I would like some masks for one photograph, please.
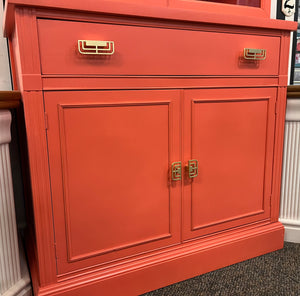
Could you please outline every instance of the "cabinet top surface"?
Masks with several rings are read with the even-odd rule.
[[[7,0],[5,6],[5,22],[4,29],[5,35],[10,35],[14,21],[14,15],[15,7],[21,6],[24,7],[30,7],[44,9],[50,9],[74,11],[82,13],[90,12],[98,14],[109,14],[136,17],[152,18],[169,20],[216,24],[240,26],[245,27],[267,28],[292,31],[297,29],[297,23],[295,22],[270,19],[266,9],[254,7],[215,3],[205,1],[165,0],[140,1],[136,0],[105,0],[101,1],[87,0],[83,1],[75,0]],[[262,0],[263,3],[268,3],[268,0]]]

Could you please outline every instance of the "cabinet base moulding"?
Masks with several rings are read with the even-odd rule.
[[[94,295],[138,295],[199,275],[233,264],[283,248],[284,229],[280,221],[266,225],[249,229],[244,231],[238,230],[229,232],[228,234],[216,236],[210,240],[199,242],[194,241],[188,242],[177,248],[172,248],[172,251],[164,250],[153,256],[141,260],[137,259],[135,262],[125,263],[120,267],[112,267],[100,271],[96,271],[82,275],[78,274],[62,278],[56,283],[36,289],[35,295],[40,296],[52,295],[59,296]]]

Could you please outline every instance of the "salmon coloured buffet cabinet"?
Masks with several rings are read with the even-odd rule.
[[[290,31],[297,28],[296,23],[269,19],[270,1],[229,1],[157,0],[148,1],[128,0],[83,1],[67,0],[6,0],[4,32],[9,39],[14,87],[22,91],[30,169],[32,214],[27,249],[35,295],[79,296],[88,295],[137,295],[281,248],[284,230],[278,219]]]

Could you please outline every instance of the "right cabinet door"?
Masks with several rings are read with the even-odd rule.
[[[275,119],[276,88],[227,88],[225,89],[212,89],[190,90],[185,91],[183,119],[183,127],[184,159],[186,170],[184,181],[183,212],[183,240],[222,231],[257,221],[267,220],[270,216],[270,207]],[[191,164],[191,177],[188,172],[188,160],[193,160]]]

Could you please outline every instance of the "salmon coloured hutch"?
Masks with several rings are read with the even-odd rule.
[[[270,0],[237,0],[207,1],[185,0],[97,0],[6,0],[4,33],[9,39],[14,87],[22,92],[26,129],[31,187],[32,218],[27,248],[35,296],[137,295],[232,264],[282,248],[284,229],[278,220],[290,31],[297,29],[297,23],[270,19]]]

